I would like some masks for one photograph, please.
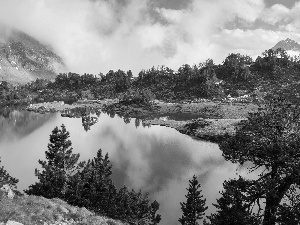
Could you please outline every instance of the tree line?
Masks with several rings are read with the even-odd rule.
[[[233,97],[241,95],[241,93],[247,93],[255,96],[260,92],[270,96],[277,94],[296,101],[300,92],[299,79],[300,57],[290,57],[285,50],[281,49],[274,50],[270,49],[264,52],[254,60],[249,56],[236,53],[229,54],[221,64],[217,65],[210,58],[203,63],[192,65],[185,64],[179,67],[176,71],[164,66],[153,67],[150,69],[140,71],[138,75],[134,78],[131,70],[127,71],[119,70],[115,71],[111,70],[105,75],[101,73],[97,75],[90,74],[64,73],[58,74],[54,81],[39,79],[30,83],[13,87],[3,80],[0,85],[0,102],[4,103],[17,102],[24,102],[47,101],[62,100],[68,103],[71,103],[80,99],[122,98],[125,96],[134,96],[145,90],[154,98],[169,101],[183,100],[197,98],[223,98],[230,94]]]

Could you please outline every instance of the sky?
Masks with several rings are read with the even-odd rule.
[[[278,41],[288,38],[300,42],[300,1],[288,0],[133,0],[0,0],[0,23],[7,25],[20,30],[35,38],[42,43],[52,48],[55,53],[62,57],[69,71],[79,73],[105,74],[110,70],[131,70],[136,77],[141,70],[164,65],[176,70],[183,64],[198,64],[210,58],[217,64],[221,63],[231,53],[240,53],[255,58],[265,50],[273,47]]]

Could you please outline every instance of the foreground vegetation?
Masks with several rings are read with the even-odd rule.
[[[133,224],[140,223],[147,224],[157,224],[160,220],[160,215],[156,215],[156,212],[159,208],[159,204],[155,201],[151,203],[147,194],[143,194],[141,190],[137,192],[134,190],[129,191],[126,186],[118,190],[115,186],[111,178],[112,168],[108,155],[103,156],[101,148],[97,153],[96,157],[86,162],[78,162],[79,158],[79,154],[73,154],[69,134],[64,125],[62,125],[60,130],[57,126],[52,132],[46,153],[46,161],[39,160],[43,170],[36,169],[35,174],[40,181],[32,185],[24,192],[30,195],[42,196],[48,198],[59,198],[73,205],[86,208],[93,211],[98,215],[106,216],[114,219],[118,219]]]
[[[125,224],[120,221],[115,220],[105,217],[96,215],[90,211],[85,208],[81,208],[72,206],[61,200],[57,198],[51,199],[47,199],[43,197],[35,196],[15,196],[13,200],[6,197],[2,194],[1,198],[0,217],[0,223],[3,222],[12,221],[19,222],[25,225],[57,225],[62,224],[66,225],[70,224],[79,225],[118,225]]]

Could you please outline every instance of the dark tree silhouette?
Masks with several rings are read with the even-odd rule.
[[[196,222],[199,220],[204,218],[203,217],[207,208],[205,205],[206,199],[203,199],[203,195],[201,195],[201,186],[198,181],[196,175],[194,175],[192,179],[193,180],[189,180],[189,188],[187,188],[188,193],[185,195],[187,200],[186,203],[180,203],[183,214],[179,221],[182,225],[197,225],[200,223]]]
[[[279,210],[281,207],[283,199],[288,198],[288,193],[294,186],[299,187],[300,181],[300,152],[299,148],[300,144],[300,109],[299,105],[293,105],[280,98],[277,98],[272,100],[263,107],[256,113],[250,114],[247,121],[244,121],[237,130],[235,136],[222,142],[219,147],[223,152],[224,159],[237,163],[243,164],[248,161],[253,162],[253,167],[249,168],[249,171],[260,171],[259,179],[252,182],[248,189],[248,204],[256,204],[263,200],[265,201],[265,206],[263,214],[264,217],[263,222],[264,225],[275,225],[277,218],[280,214]]]
[[[8,172],[4,169],[4,166],[1,166],[0,169],[0,187],[1,187],[6,184],[8,184],[15,188],[16,188],[16,184],[17,184],[19,180],[15,178],[10,176]],[[1,164],[1,157],[0,159],[0,166]]]
[[[66,129],[64,125],[62,125],[61,128],[55,127],[50,136],[50,142],[48,145],[48,151],[45,152],[46,156],[46,161],[40,160],[39,161],[43,169],[42,171],[35,169],[35,174],[40,181],[35,184],[30,186],[28,190],[25,190],[26,193],[36,195],[43,196],[47,198],[54,198],[56,197],[64,199],[68,188],[68,184],[72,175],[76,172],[76,164],[79,158],[79,154],[73,154],[72,152],[71,141],[67,138],[69,138],[69,133]]]
[[[224,190],[221,192],[222,196],[217,200],[217,204],[212,204],[217,208],[217,212],[207,217],[209,219],[209,223],[204,220],[204,225],[239,225],[243,224],[244,225],[257,225],[261,224],[261,221],[259,215],[250,213],[250,207],[247,203],[247,197],[244,192],[248,192],[247,188],[248,188],[251,181],[247,181],[240,177],[239,179],[226,181],[223,184]]]
[[[108,154],[103,157],[101,148],[97,151],[97,156],[92,159],[85,162],[80,163],[79,166],[78,173],[72,177],[72,186],[73,188],[69,190],[68,197],[70,203],[86,207],[102,215],[110,215],[110,208],[112,208],[114,204],[114,197],[117,191],[111,178],[112,170],[112,166],[109,159]]]

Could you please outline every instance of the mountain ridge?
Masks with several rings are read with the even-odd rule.
[[[9,28],[4,26],[0,25],[0,81],[3,80],[15,84],[22,84],[38,79],[54,79],[59,72],[65,71],[65,65],[63,61],[59,56],[54,53],[47,47],[32,37],[18,30]]]
[[[275,46],[271,48],[273,50],[277,50],[279,48],[283,49],[287,51],[299,51],[300,53],[300,44],[293,40],[289,38],[287,38],[287,39],[279,41]]]

